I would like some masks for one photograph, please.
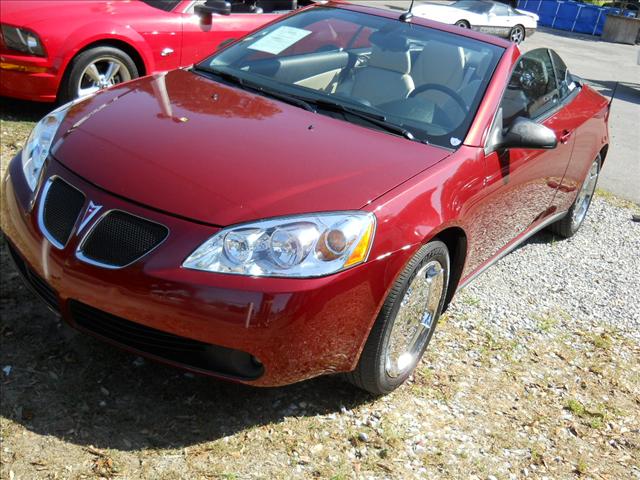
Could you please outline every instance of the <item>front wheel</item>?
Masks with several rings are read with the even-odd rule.
[[[62,83],[59,96],[61,103],[95,93],[100,90],[138,77],[139,73],[135,63],[128,54],[117,48],[104,46],[89,49],[76,56],[72,61]]]
[[[455,25],[459,27],[469,29],[470,27],[470,25],[468,21],[464,20],[460,20],[456,22]]]
[[[409,262],[394,284],[370,333],[356,369],[347,375],[347,380],[356,386],[375,395],[388,394],[406,381],[415,369],[430,341],[443,307],[447,291],[450,263],[448,250],[442,241],[433,241],[422,247]]]
[[[601,156],[599,153],[591,166],[574,202],[565,217],[549,226],[550,231],[562,237],[567,238],[572,236],[579,230],[585,219],[595,191],[601,167]]]
[[[510,30],[509,35],[509,39],[514,43],[519,44],[523,41],[524,41],[526,34],[525,28],[521,25],[516,25]]]

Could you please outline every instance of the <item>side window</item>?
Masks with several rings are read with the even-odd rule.
[[[501,104],[503,111],[504,127],[508,126],[512,120],[519,116],[534,119],[556,106],[559,100],[559,94],[554,67],[547,49],[541,48],[527,53],[520,58],[512,74]]]
[[[500,16],[508,16],[509,14],[509,9],[510,8],[505,5],[500,4],[496,4],[491,8],[491,13]]]
[[[569,96],[576,87],[575,83],[568,69],[563,61],[555,51],[549,50],[554,66],[556,78],[557,78],[559,87],[559,94],[560,100],[562,100]]]

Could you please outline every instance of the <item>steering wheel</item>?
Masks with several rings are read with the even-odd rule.
[[[413,98],[418,95],[426,91],[432,90],[436,90],[441,92],[445,94],[454,100],[461,108],[464,113],[469,113],[469,109],[464,100],[461,96],[450,88],[443,85],[430,83],[429,84],[425,84],[418,87],[411,92],[408,98]]]

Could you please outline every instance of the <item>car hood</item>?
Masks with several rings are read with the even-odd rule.
[[[13,25],[34,28],[50,25],[63,20],[68,27],[77,22],[86,23],[96,19],[105,18],[113,19],[122,15],[148,14],[153,12],[162,13],[161,11],[154,8],[139,0],[27,0],[2,0],[2,13],[3,21]]]
[[[262,218],[308,212],[358,209],[449,155],[448,150],[415,142],[312,112],[216,82],[182,69],[141,79],[112,89],[72,108],[60,128],[52,155],[71,170],[100,188],[153,208],[202,222],[221,226]]]

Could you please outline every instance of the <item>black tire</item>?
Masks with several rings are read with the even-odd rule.
[[[383,395],[389,393],[398,387],[410,377],[421,358],[431,339],[444,305],[449,278],[450,264],[449,253],[445,244],[439,241],[433,241],[420,248],[418,252],[413,256],[395,282],[387,297],[370,333],[355,370],[345,375],[346,380],[357,387],[376,395]],[[394,377],[388,375],[385,365],[391,331],[402,301],[411,282],[421,267],[432,260],[437,260],[443,268],[444,274],[444,285],[436,315],[430,329],[426,342],[414,362],[404,374]]]
[[[459,20],[454,24],[459,27],[468,29],[470,28],[470,24],[468,21],[464,20]]]
[[[516,44],[520,44],[525,40],[526,36],[526,28],[522,25],[513,26],[509,32],[509,40]],[[513,39],[516,37],[517,35],[517,39]]]
[[[65,73],[59,90],[58,99],[60,103],[65,103],[78,97],[78,87],[82,74],[88,66],[100,59],[112,59],[119,62],[126,71],[121,73],[119,78],[126,80],[136,78],[140,75],[136,64],[128,54],[118,48],[106,46],[98,46],[79,53],[70,63]]]
[[[593,164],[597,164],[597,175],[591,194],[588,199],[584,213],[578,221],[575,220],[576,210],[579,206],[578,203],[580,195],[579,194],[589,177],[589,173],[583,182],[577,196],[567,214],[561,219],[549,226],[548,229],[553,233],[564,238],[569,238],[576,234],[584,222],[596,187],[600,172],[602,160],[600,154],[598,154],[590,169],[593,168]]]

